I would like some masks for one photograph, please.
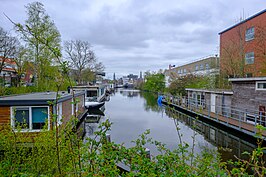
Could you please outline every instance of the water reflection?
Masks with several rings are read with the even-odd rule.
[[[124,90],[120,90],[120,94],[127,97],[131,98],[134,97],[138,97],[139,95],[140,90],[139,92],[139,90],[127,89],[122,89]]]
[[[157,94],[155,94],[147,92],[142,92],[141,91],[140,96],[145,99],[144,107],[146,111],[162,112],[162,107],[158,106],[157,101]]]
[[[243,152],[252,152],[257,146],[246,141],[229,133],[209,124],[206,123],[200,120],[187,115],[181,112],[175,110],[171,108],[167,108],[166,107],[165,112],[168,116],[178,120],[179,121],[189,126],[189,127],[193,127],[198,133],[204,136],[205,140],[218,147],[218,151],[220,152],[222,160],[227,160],[232,159],[235,155],[240,158],[244,159],[248,156],[242,155]]]
[[[241,157],[242,152],[246,151],[250,152],[257,146],[249,143],[242,139],[211,125],[177,111],[174,110],[167,107],[161,107],[157,105],[157,95],[146,92],[141,92],[134,90],[119,90],[118,92],[112,95],[110,101],[105,104],[106,110],[100,113],[90,112],[85,126],[86,132],[86,137],[93,137],[93,133],[96,131],[99,124],[107,119],[109,119],[113,124],[111,128],[111,140],[116,143],[123,144],[127,147],[133,146],[132,140],[136,140],[141,133],[145,132],[145,130],[150,129],[150,137],[161,142],[166,144],[166,147],[172,150],[177,148],[179,143],[179,137],[175,126],[178,124],[179,133],[182,134],[182,140],[189,144],[191,148],[193,141],[192,137],[195,131],[199,134],[195,138],[196,146],[195,152],[199,152],[207,147],[211,149],[215,149],[218,147],[222,157],[222,159],[226,160],[231,158],[235,155]],[[156,149],[149,145],[146,147],[150,148],[153,155],[157,154]],[[227,149],[227,152],[219,148],[219,147],[223,147],[223,149]]]

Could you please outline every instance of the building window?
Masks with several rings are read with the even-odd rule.
[[[209,71],[210,67],[208,63],[207,62],[205,67],[207,71],[208,69]]]
[[[253,77],[252,73],[247,73],[246,76],[248,78]]]
[[[11,119],[12,117],[11,126],[16,129],[19,128],[20,128],[23,130],[28,130],[33,131],[42,129],[46,123],[47,118],[48,120],[49,114],[49,107],[39,107],[33,106],[31,107],[12,107]],[[49,125],[48,128],[49,130]]]
[[[187,72],[185,68],[183,72],[186,73]]]
[[[180,71],[181,75],[183,73],[183,69],[181,69]]]
[[[266,90],[266,82],[256,82],[256,90]]]
[[[204,70],[204,65],[202,64],[200,64],[200,70]]]
[[[250,27],[252,28],[248,28],[246,31],[245,38],[246,41],[250,41],[250,40],[254,39],[254,34],[255,30],[254,32],[254,27]]]
[[[199,67],[197,64],[195,67],[195,71],[198,71]]]
[[[248,52],[250,53],[246,53],[245,56],[245,64],[253,64],[254,62],[254,52]]]

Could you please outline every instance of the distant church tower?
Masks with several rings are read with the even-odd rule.
[[[115,81],[116,80],[115,73],[113,75],[113,81]]]
[[[142,71],[140,71],[140,79],[142,79]]]

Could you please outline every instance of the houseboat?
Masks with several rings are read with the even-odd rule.
[[[106,86],[104,85],[91,85],[93,86],[88,85],[86,86],[76,86],[72,87],[72,90],[75,91],[85,91],[85,106],[87,109],[92,108],[98,109],[104,105],[104,101],[106,96]]]
[[[65,124],[70,121],[72,116],[76,115],[78,119],[78,124],[83,121],[86,116],[87,111],[85,108],[85,92],[77,92],[72,95],[72,94],[65,92],[39,92],[37,93],[33,93],[17,95],[0,97],[0,127],[10,126],[13,130],[17,131],[18,127],[20,132],[37,132],[41,131],[46,123],[48,123],[47,130],[51,130],[56,122],[60,126]],[[55,123],[52,117],[56,113],[57,119]],[[73,99],[78,100],[74,106]]]

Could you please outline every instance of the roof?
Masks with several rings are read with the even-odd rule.
[[[247,78],[231,78],[227,80],[233,82],[250,81],[266,81],[266,77],[251,77]]]
[[[213,90],[199,89],[187,88],[184,90],[190,91],[194,91],[208,93],[224,94],[229,94],[229,95],[233,94],[233,91],[231,90],[225,90],[217,89]]]
[[[257,13],[252,16],[251,16],[248,18],[230,27],[226,29],[219,33],[219,35],[227,31],[231,30],[231,29],[236,27],[237,26],[246,22],[262,14],[266,12],[266,9],[263,10]]]
[[[24,94],[19,95],[15,95],[0,97],[0,105],[9,106],[19,106],[38,105],[49,105],[48,101],[52,101],[56,100],[56,92],[38,92],[34,93]],[[65,92],[61,91],[60,93],[59,91],[60,97],[58,100],[58,102],[62,102],[66,100],[68,100],[72,98],[72,94],[70,93]],[[78,92],[74,94],[76,95],[74,96],[78,96],[84,94],[86,93],[84,92]]]

